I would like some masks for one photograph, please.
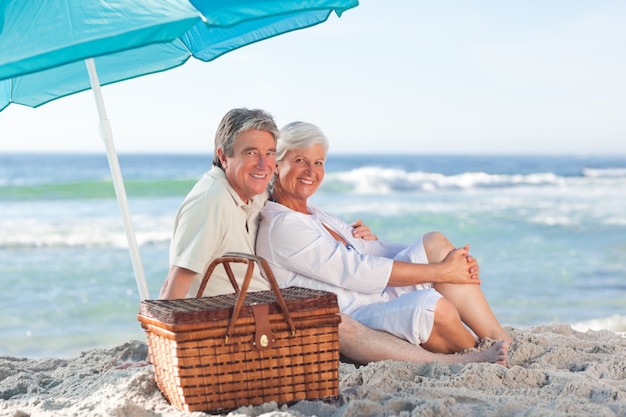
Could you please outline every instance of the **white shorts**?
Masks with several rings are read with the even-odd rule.
[[[373,329],[385,331],[419,346],[429,339],[434,323],[434,313],[436,302],[443,296],[432,288],[408,292],[386,302],[372,304],[361,307],[352,313],[351,316],[365,325]]]
[[[428,259],[423,244],[423,239],[420,238],[403,250],[397,253],[393,259],[399,261],[421,264],[428,264]],[[432,283],[425,283],[403,287],[387,287],[385,291],[389,296],[391,298],[396,298],[403,294],[419,290],[431,288],[433,287]]]
[[[432,283],[426,283],[403,287],[386,287],[385,292],[389,297],[389,301],[363,306],[354,311],[351,316],[368,327],[385,331],[417,345],[424,343],[429,339],[434,323],[434,315],[435,305],[442,295],[432,288]],[[395,256],[394,260],[423,264],[429,263],[421,238]]]

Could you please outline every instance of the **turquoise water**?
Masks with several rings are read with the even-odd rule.
[[[579,329],[600,328],[626,332],[626,157],[435,156],[415,155],[337,155],[328,159],[326,180],[315,197],[316,203],[351,221],[361,217],[382,239],[407,242],[430,230],[440,230],[459,246],[469,243],[473,254],[480,260],[483,289],[503,324],[520,327],[557,321],[571,324]],[[73,355],[82,350],[116,345],[129,339],[144,339],[136,317],[139,299],[123,227],[104,155],[81,155],[0,154],[0,355],[39,357]],[[186,192],[210,165],[211,155],[120,155],[120,160],[151,297],[156,297],[168,269],[168,250],[173,218]]]

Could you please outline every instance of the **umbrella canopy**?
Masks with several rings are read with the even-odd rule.
[[[207,62],[240,47],[287,32],[312,26],[326,21],[333,11],[339,16],[346,10],[358,5],[358,0],[312,0],[304,1],[272,0],[234,0],[221,2],[213,0],[89,0],[44,0],[36,2],[11,0],[0,3],[0,45],[0,81],[0,110],[13,103],[36,107],[52,100],[91,88],[83,59],[94,58],[101,86],[139,76],[166,70],[184,64],[191,56]]]
[[[272,0],[138,0],[42,0],[35,2],[9,0],[0,2],[0,111],[12,103],[35,107],[65,96],[89,89],[93,90],[100,121],[100,132],[105,145],[113,182],[122,215],[141,300],[150,298],[128,206],[127,198],[100,86],[173,68],[183,64],[192,56],[203,61],[210,61],[234,49],[287,32],[312,26],[325,21],[333,11],[339,16],[342,12],[358,5],[358,0],[310,0],[306,1]]]

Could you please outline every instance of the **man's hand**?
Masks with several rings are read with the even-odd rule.
[[[377,235],[373,234],[368,226],[363,224],[362,220],[358,219],[350,225],[354,228],[352,232],[354,238],[366,240],[376,240],[378,239]]]

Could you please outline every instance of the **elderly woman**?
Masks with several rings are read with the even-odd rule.
[[[469,246],[455,249],[445,236],[436,232],[428,233],[410,245],[389,244],[378,240],[355,239],[352,235],[352,227],[331,214],[308,202],[323,180],[328,141],[320,130],[310,123],[294,122],[282,128],[277,146],[277,166],[272,186],[272,194],[262,211],[255,251],[269,262],[281,287],[299,286],[330,291],[337,294],[340,310],[368,327],[388,332],[415,345],[420,345],[431,352],[452,353],[477,346],[476,336],[500,341],[500,346],[506,348],[511,340],[496,319],[481,290],[477,262],[469,253]]]

